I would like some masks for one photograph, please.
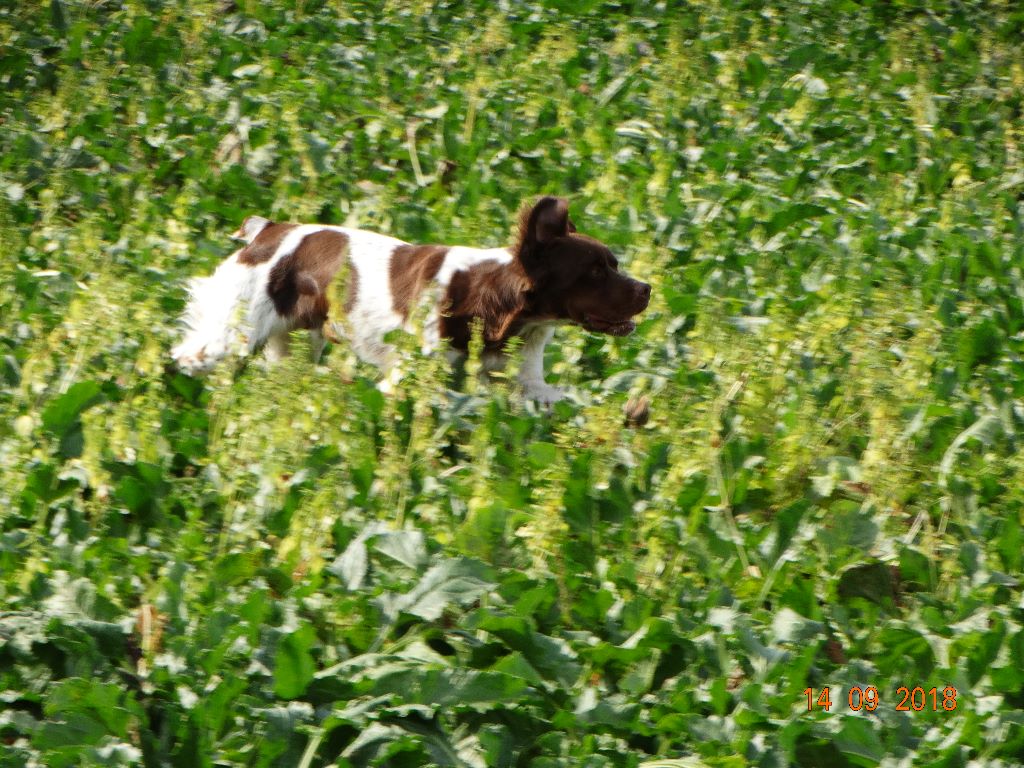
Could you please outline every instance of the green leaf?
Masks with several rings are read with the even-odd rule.
[[[796,203],[785,207],[773,214],[766,225],[767,235],[773,236],[795,224],[813,218],[817,218],[829,213],[828,209],[816,204],[802,203]]]
[[[842,727],[834,739],[834,743],[841,753],[864,759],[876,764],[886,756],[887,751],[878,734],[872,726],[874,721],[860,716],[842,715]]]
[[[274,693],[284,699],[294,699],[302,695],[313,680],[316,668],[311,651],[316,641],[316,635],[312,626],[304,625],[298,630],[283,637],[279,642],[275,656],[274,677]]]
[[[454,604],[463,606],[473,602],[493,587],[487,568],[476,562],[461,558],[445,560],[431,567],[416,586],[404,594],[381,599],[387,616],[395,617],[399,612],[409,613],[428,621],[437,620],[449,605]]]
[[[976,440],[984,445],[988,445],[1001,430],[1001,424],[998,414],[993,412],[983,414],[968,428],[956,436],[943,455],[939,467],[939,477],[941,482],[945,484],[953,470],[959,452],[972,440]]]
[[[488,632],[501,639],[506,645],[522,654],[546,679],[558,681],[568,686],[578,678],[581,668],[576,656],[567,643],[534,631],[526,620],[517,616],[499,616],[485,612],[480,618],[475,628]]]
[[[369,568],[369,558],[365,541],[366,537],[362,533],[349,543],[345,550],[331,565],[328,570],[341,579],[346,588],[351,591],[358,590],[363,584],[368,574]]]
[[[764,81],[768,74],[768,69],[763,60],[755,52],[746,56],[744,63],[745,65],[745,77],[749,85],[754,88],[758,88]]]
[[[638,702],[630,702],[623,694],[600,695],[593,687],[586,687],[577,700],[575,711],[576,716],[579,722],[595,725],[600,725],[623,729],[633,728],[641,708]]]
[[[557,446],[551,443],[543,442],[534,442],[529,445],[528,452],[528,456],[531,463],[536,469],[546,469],[556,462],[558,455],[558,450]]]
[[[379,723],[373,723],[360,732],[357,738],[348,745],[340,755],[356,765],[374,765],[388,757],[394,757],[404,752],[415,752],[418,748],[418,741],[402,728],[396,725],[387,725]]]
[[[487,671],[436,669],[425,668],[421,665],[400,664],[391,666],[388,671],[376,677],[371,692],[374,696],[389,693],[399,695],[403,701],[418,703],[440,708],[457,707],[469,707],[482,711],[489,709],[498,704],[512,705],[521,699],[528,686],[526,679],[496,671]]]
[[[994,362],[1003,346],[1003,335],[994,321],[989,318],[985,318],[977,324],[959,333],[957,343],[957,359],[960,365],[961,375],[966,378],[978,365]]]
[[[936,665],[933,647],[922,633],[908,627],[890,625],[881,627],[877,640],[879,652],[876,662],[885,675],[899,674],[920,679],[926,678]]]
[[[128,698],[120,685],[79,678],[69,678],[54,685],[48,692],[45,708],[47,719],[33,738],[33,746],[43,751],[64,750],[69,747],[97,744],[106,737],[126,739],[129,722],[141,715],[141,709],[134,701]],[[66,755],[74,754],[65,751]]]
[[[854,597],[860,597],[884,606],[892,606],[898,596],[893,565],[881,562],[853,565],[841,574],[837,587],[838,596],[842,599],[848,600]]]
[[[904,547],[900,552],[900,579],[903,585],[919,589],[933,590],[937,581],[936,562],[926,554],[914,548]]]
[[[819,538],[831,552],[836,553],[848,548],[856,549],[865,552],[870,552],[879,534],[879,528],[869,508],[845,501],[833,504],[820,532]]]
[[[100,384],[91,380],[77,383],[71,386],[66,393],[49,402],[42,412],[42,422],[44,427],[58,436],[63,436],[77,423],[81,413],[103,400]]]
[[[411,530],[407,531],[391,531],[380,534],[375,538],[374,547],[377,551],[387,555],[407,567],[416,570],[422,569],[428,561],[428,554],[425,539],[421,531]]]
[[[51,22],[55,29],[62,33],[67,30],[67,24],[65,11],[61,0],[50,0],[50,10]]]

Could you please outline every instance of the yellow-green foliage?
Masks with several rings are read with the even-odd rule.
[[[1022,421],[1024,310],[1021,139],[1023,17],[1013,2],[546,2],[54,2],[0,6],[0,637],[0,765],[279,765],[638,766],[659,757],[709,765],[1011,765],[1022,755],[1024,466],[1016,439]],[[521,203],[539,194],[568,195],[576,226],[607,243],[655,293],[635,335],[617,340],[566,327],[548,351],[547,369],[571,397],[548,411],[520,399],[513,373],[483,377],[479,330],[464,365],[421,351],[415,334],[395,334],[402,380],[389,396],[343,342],[314,366],[299,333],[284,364],[232,359],[198,380],[168,365],[189,277],[209,273],[232,248],[227,236],[248,214],[367,227],[412,241],[494,246],[510,243]],[[899,686],[958,689],[957,709],[897,712]],[[882,704],[870,717],[846,707],[848,686],[877,686]],[[833,710],[808,709],[805,690],[832,686]],[[623,413],[629,399],[651,402],[646,421]]]

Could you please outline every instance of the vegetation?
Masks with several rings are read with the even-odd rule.
[[[1013,0],[815,0],[436,2],[57,0],[0,5],[0,635],[0,766],[804,766],[1013,765],[1024,755],[1024,459],[1018,449],[1024,427],[1024,129],[1024,12]],[[278,368],[232,362],[197,380],[167,366],[188,276],[208,273],[232,248],[227,238],[246,214],[359,225],[420,242],[504,245],[521,202],[543,192],[570,195],[577,225],[613,246],[631,273],[656,287],[637,333],[621,340],[564,329],[547,362],[574,397],[546,414],[521,401],[505,381],[487,385],[420,358],[394,397],[340,345],[315,368],[298,355]],[[852,686],[879,691],[875,711],[850,709]],[[650,398],[648,423],[624,422],[628,398]],[[899,711],[901,686],[927,693],[922,711]],[[831,710],[816,704],[828,685]]]

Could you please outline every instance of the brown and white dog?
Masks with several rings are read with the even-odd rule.
[[[383,369],[385,381],[393,383],[395,352],[384,338],[390,331],[408,326],[418,302],[433,302],[422,330],[424,349],[431,350],[446,338],[451,356],[466,353],[475,320],[482,324],[485,368],[495,370],[505,363],[504,346],[511,337],[521,337],[523,358],[518,377],[526,396],[547,404],[562,398],[562,392],[544,382],[543,351],[558,323],[576,323],[591,331],[622,336],[636,328],[632,318],[648,306],[651,287],[620,272],[616,258],[603,243],[575,231],[564,199],[545,196],[522,212],[518,242],[510,248],[480,249],[460,246],[414,245],[373,232],[333,226],[274,223],[261,217],[249,217],[234,236],[247,243],[222,263],[211,277],[194,279],[185,316],[186,335],[171,353],[182,369],[193,374],[209,369],[246,335],[249,352],[265,347],[270,361],[287,355],[289,332],[303,328],[311,333],[314,358],[318,359],[327,338],[344,331],[357,355]],[[244,328],[235,320],[238,306],[245,308]]]

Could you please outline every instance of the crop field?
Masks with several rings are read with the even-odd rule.
[[[0,14],[0,767],[163,766],[723,767],[1024,765],[1024,7],[1013,0],[419,1],[4,0]],[[610,245],[629,273],[655,287],[635,334],[617,339],[566,326],[547,350],[549,378],[571,394],[549,410],[524,401],[508,378],[480,381],[476,354],[457,370],[401,337],[408,373],[392,395],[342,342],[314,367],[298,334],[292,357],[276,366],[232,358],[198,379],[170,365],[189,277],[207,274],[235,247],[228,237],[247,215],[358,226],[414,241],[494,247],[512,242],[518,208],[541,193],[568,196],[576,226]]]

